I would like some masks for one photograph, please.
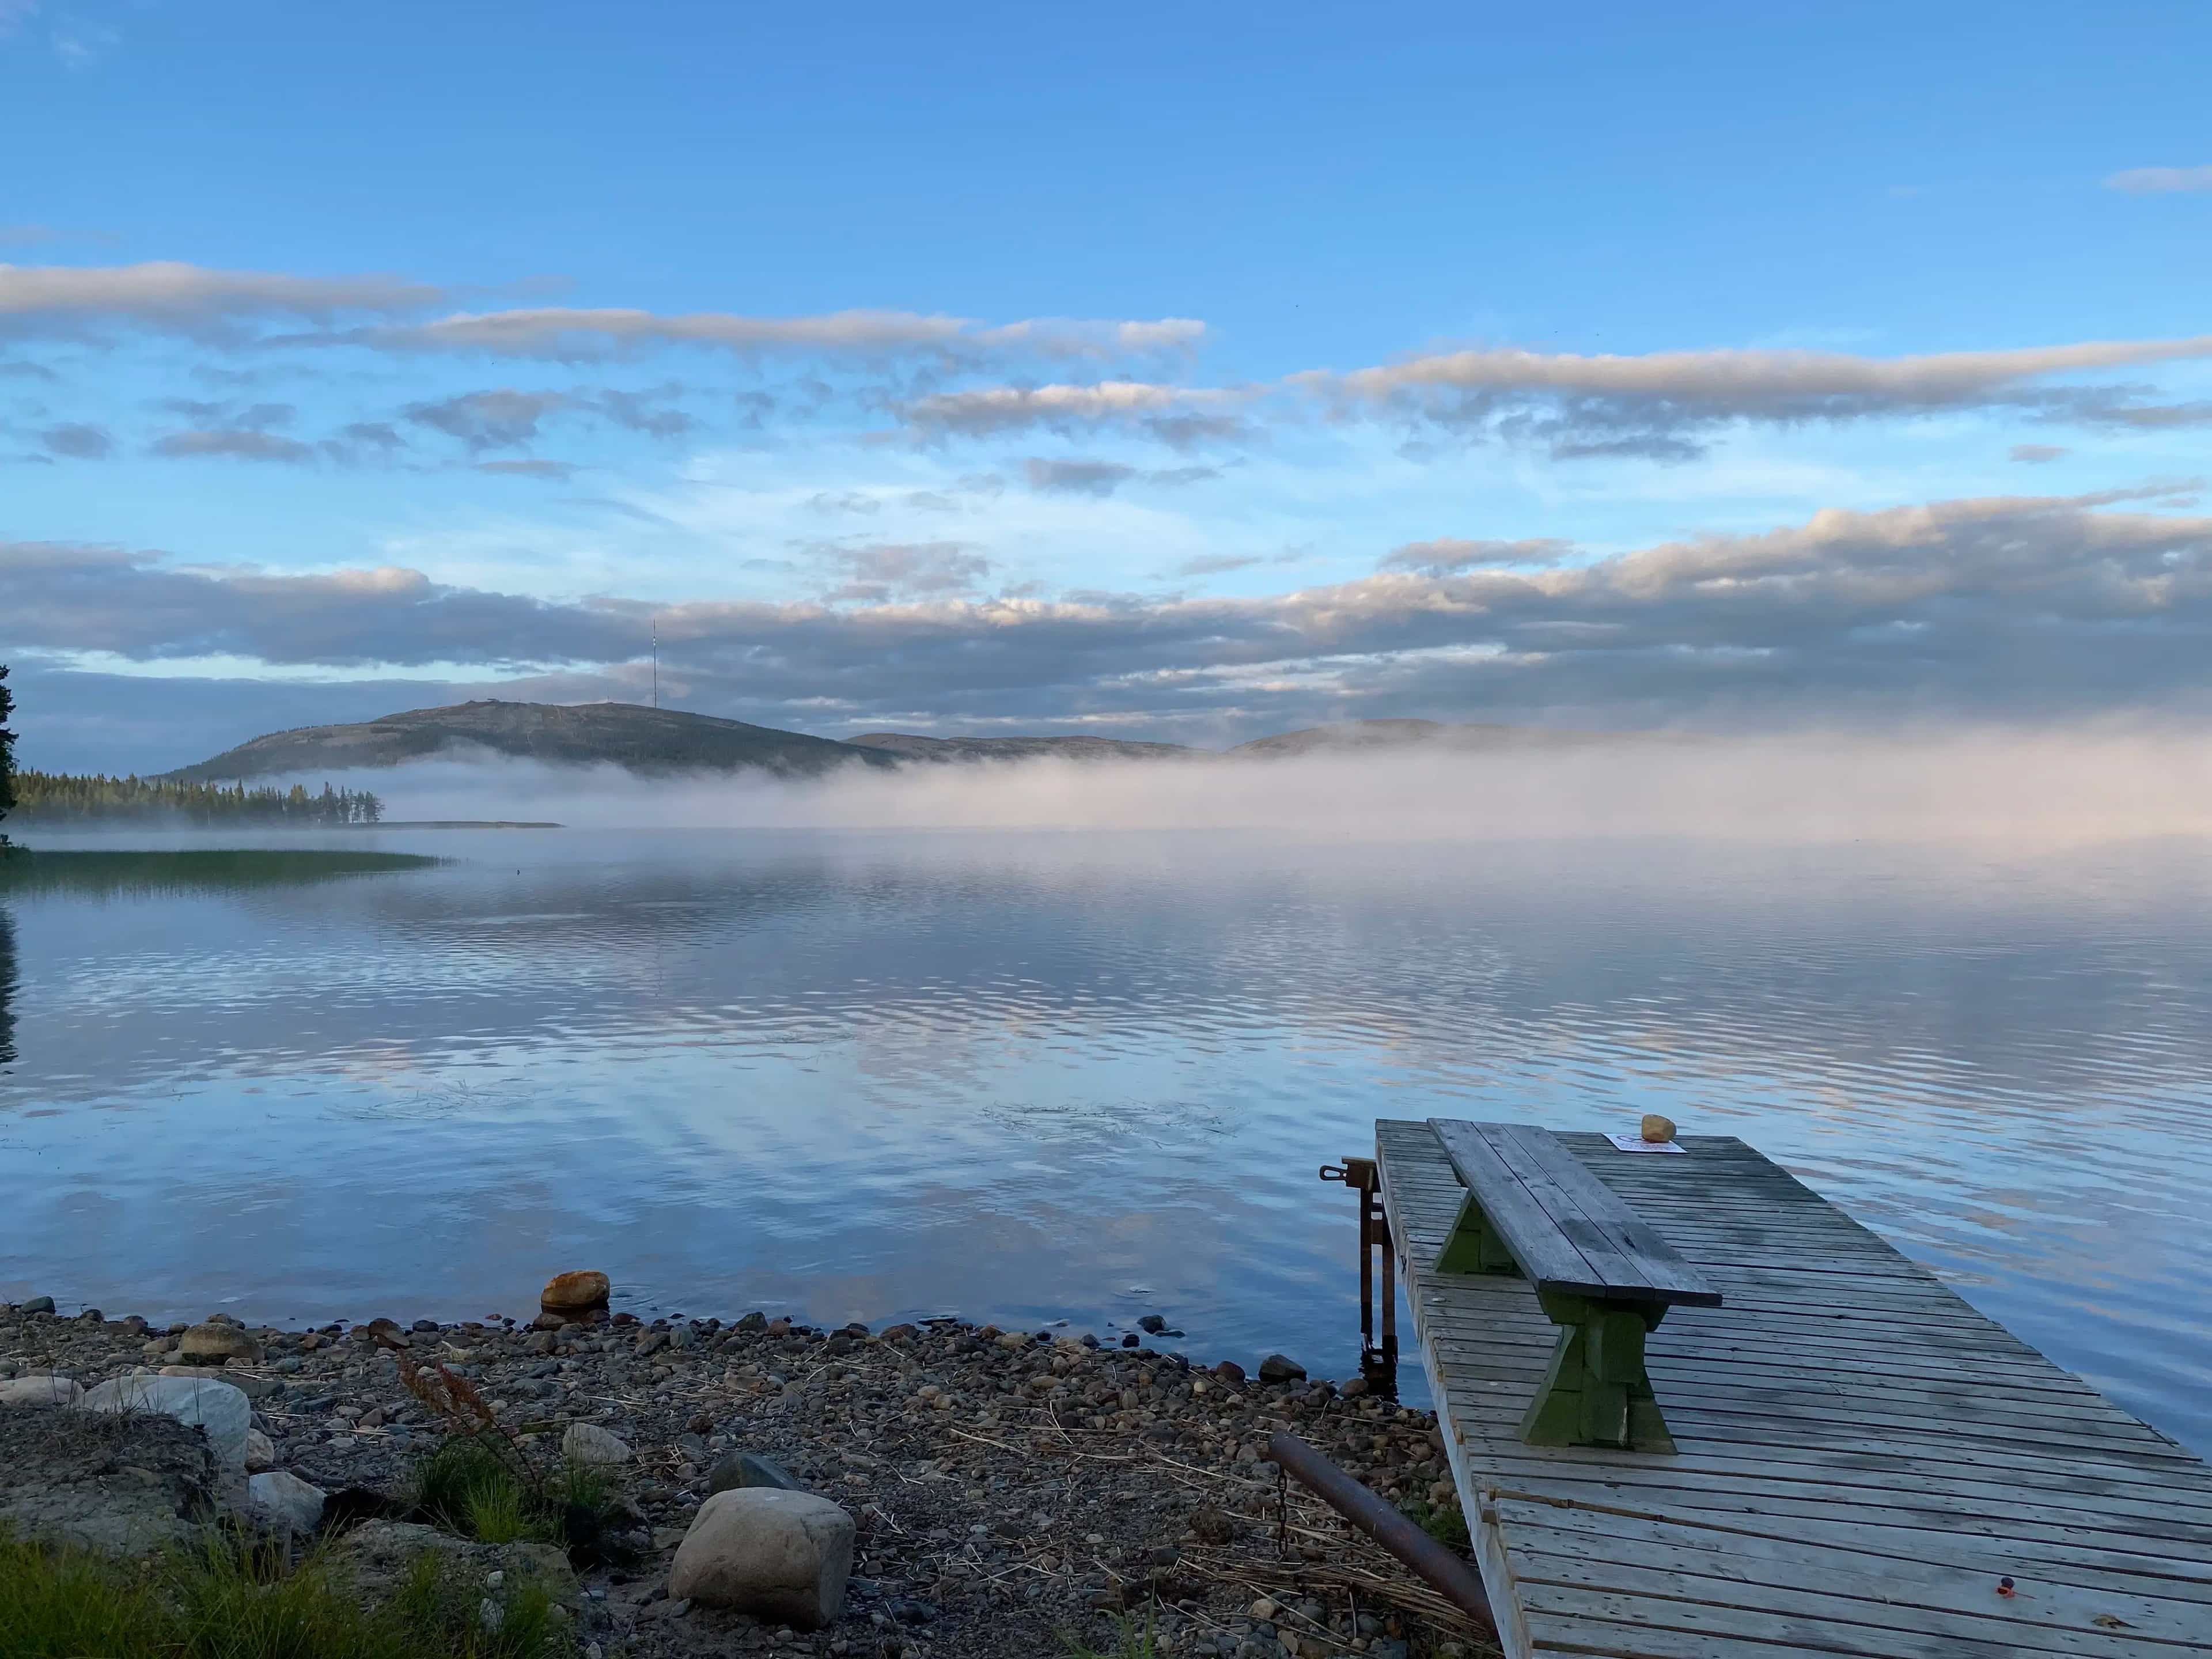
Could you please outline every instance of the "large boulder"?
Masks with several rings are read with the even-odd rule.
[[[75,1407],[84,1398],[84,1390],[70,1378],[46,1375],[0,1381],[0,1406],[47,1408]]]
[[[668,1587],[669,1597],[738,1611],[808,1631],[823,1628],[839,1617],[852,1562],[856,1523],[839,1505],[811,1494],[768,1487],[732,1489],[712,1496],[701,1506],[674,1557]]]
[[[562,1273],[548,1281],[541,1293],[541,1308],[547,1312],[586,1312],[605,1307],[611,1296],[611,1281],[605,1273],[592,1269]]]
[[[97,1413],[161,1415],[203,1429],[220,1470],[226,1475],[244,1475],[247,1436],[252,1425],[252,1409],[246,1395],[230,1383],[202,1377],[172,1377],[132,1372],[100,1383],[84,1395],[82,1409]]]
[[[611,1432],[595,1425],[579,1423],[572,1425],[565,1432],[562,1444],[562,1455],[569,1463],[580,1466],[609,1467],[632,1462],[635,1454],[630,1446]]]
[[[188,1364],[220,1364],[228,1362],[258,1364],[263,1357],[261,1347],[241,1328],[225,1323],[209,1322],[190,1327],[179,1339],[178,1351],[180,1360]]]
[[[0,1410],[0,1532],[126,1557],[190,1546],[218,1504],[216,1473],[206,1438],[200,1431],[164,1416],[120,1415],[41,1408]]]
[[[246,1515],[270,1529],[304,1536],[313,1532],[321,1522],[326,1495],[320,1488],[288,1472],[279,1470],[252,1474],[247,1482]]]

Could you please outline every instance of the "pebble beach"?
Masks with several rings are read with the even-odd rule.
[[[572,1589],[586,1655],[672,1656],[778,1650],[899,1659],[997,1659],[1124,1650],[1273,1659],[1361,1652],[1382,1659],[1453,1659],[1488,1651],[1463,1617],[1261,1456],[1272,1432],[1297,1434],[1391,1503],[1450,1527],[1455,1498],[1433,1416],[1370,1395],[1360,1378],[1332,1384],[1280,1355],[1202,1364],[1152,1344],[1127,1347],[1065,1328],[1017,1332],[955,1320],[828,1329],[755,1310],[730,1319],[652,1320],[594,1307],[457,1322],[389,1318],[296,1330],[246,1326],[226,1316],[161,1327],[37,1299],[0,1307],[0,1397],[21,1417],[120,1378],[198,1377],[237,1386],[251,1406],[246,1474],[283,1476],[326,1500],[324,1533],[395,1500],[447,1431],[404,1380],[433,1367],[465,1380],[516,1445],[591,1461],[612,1483],[612,1563],[586,1566]],[[672,1566],[702,1509],[723,1491],[766,1486],[802,1491],[842,1509],[853,1526],[849,1575],[834,1618],[814,1631],[672,1592]],[[32,1499],[0,1484],[0,1521]]]

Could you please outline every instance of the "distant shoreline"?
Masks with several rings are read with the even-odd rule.
[[[168,833],[187,830],[229,831],[238,830],[291,833],[356,833],[384,830],[559,830],[567,826],[554,821],[472,820],[390,820],[368,823],[336,823],[237,821],[200,822],[155,817],[70,817],[11,815],[10,822],[21,830],[86,833],[125,830],[149,830]]]

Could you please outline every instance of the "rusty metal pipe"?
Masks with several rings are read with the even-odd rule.
[[[1438,1593],[1475,1620],[1494,1643],[1498,1633],[1483,1584],[1472,1568],[1395,1509],[1299,1437],[1280,1431],[1270,1437],[1267,1456],[1344,1516],[1348,1522],[1401,1561]]]

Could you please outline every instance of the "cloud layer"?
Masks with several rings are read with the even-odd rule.
[[[921,444],[988,443],[1017,434],[1117,435],[1183,450],[1250,446],[1316,417],[1535,447],[1556,459],[1626,458],[1677,462],[1697,458],[1725,428],[1894,420],[1974,410],[2043,422],[2147,431],[2212,424],[2212,403],[2166,400],[2115,377],[2212,359],[2212,335],[1882,357],[1833,351],[1727,349],[1592,355],[1499,347],[1431,352],[1348,370],[1300,369],[1236,387],[1192,383],[1182,377],[1210,332],[1198,319],[1025,319],[998,324],[950,314],[866,308],[794,316],[560,306],[457,310],[460,289],[386,275],[311,276],[155,263],[108,267],[0,265],[0,337],[24,349],[54,341],[112,342],[132,335],[185,337],[201,348],[311,366],[337,352],[368,352],[398,365],[427,357],[538,365],[546,374],[578,363],[618,364],[651,354],[700,353],[726,373],[790,379],[720,390],[735,399],[710,418],[665,396],[648,411],[638,387],[516,385],[419,397],[363,417],[385,426],[425,425],[452,432],[471,452],[524,447],[547,413],[582,413],[653,437],[822,421],[827,410],[862,428],[884,420]],[[336,436],[297,438],[297,451],[226,440],[181,453],[340,462],[375,457]],[[2198,188],[2200,168],[2153,168],[2113,175],[2113,187],[2141,192]],[[498,401],[538,404],[535,413],[501,416]]]
[[[1619,726],[1848,709],[1987,714],[2154,708],[2203,701],[2212,631],[2212,518],[2173,509],[2173,486],[2072,496],[1976,498],[1875,512],[1831,511],[1762,534],[1702,537],[1592,559],[1555,542],[1438,541],[1398,549],[1365,578],[1258,598],[988,595],[989,561],[963,544],[822,543],[810,555],[825,574],[823,599],[781,604],[702,601],[660,605],[608,595],[556,602],[456,586],[401,567],[301,575],[183,566],[154,555],[46,544],[0,545],[0,605],[21,646],[51,653],[98,652],[142,663],[229,655],[297,668],[475,667],[580,674],[603,694],[625,687],[657,621],[664,678],[690,706],[824,729],[939,718],[963,723],[1113,720],[1121,729],[1263,729],[1364,714],[1547,714]]]

